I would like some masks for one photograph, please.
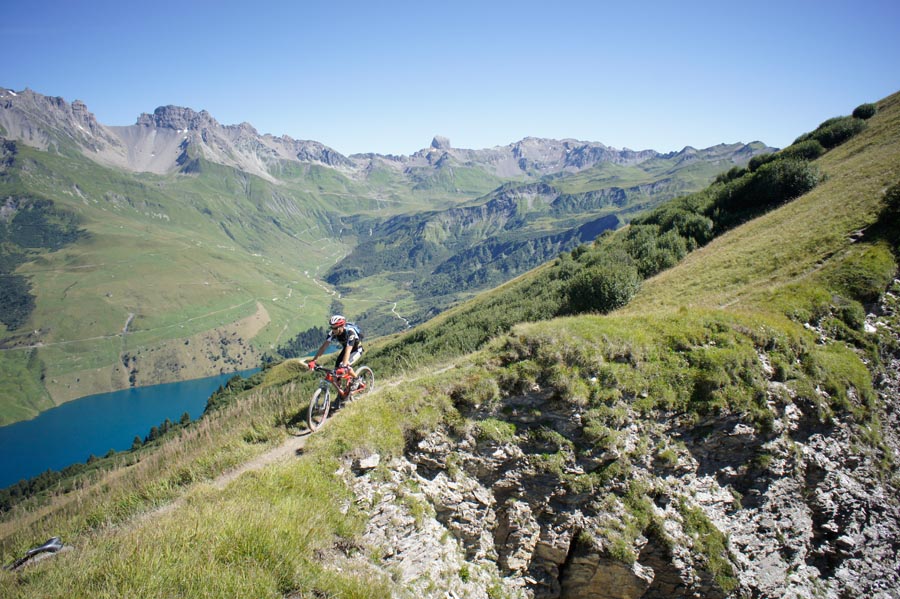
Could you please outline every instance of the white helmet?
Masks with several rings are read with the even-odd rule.
[[[343,327],[346,323],[346,319],[344,316],[336,314],[331,317],[329,323],[332,328]]]

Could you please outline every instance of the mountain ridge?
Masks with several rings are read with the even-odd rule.
[[[260,134],[249,122],[223,126],[207,111],[172,105],[160,106],[152,113],[142,113],[131,126],[109,126],[101,124],[82,101],[76,100],[70,104],[60,97],[45,96],[27,88],[20,92],[0,87],[0,124],[12,139],[18,139],[45,149],[51,146],[53,134],[62,134],[89,150],[85,155],[111,166],[161,174],[176,171],[180,166],[174,145],[182,152],[185,144],[199,148],[202,156],[219,163],[238,167],[270,180],[275,180],[270,171],[272,163],[281,160],[318,163],[361,176],[372,162],[404,168],[445,166],[450,159],[461,165],[476,162],[488,165],[492,174],[503,177],[538,176],[563,172],[577,172],[603,162],[626,165],[638,164],[648,159],[696,153],[695,149],[687,146],[679,152],[661,153],[654,150],[619,150],[598,142],[530,137],[506,145],[483,149],[460,149],[452,147],[448,138],[436,135],[430,146],[406,156],[386,155],[375,153],[357,153],[347,156],[317,141],[294,139],[286,135]],[[60,127],[40,117],[42,109],[57,117],[56,122],[68,123],[69,127]]]

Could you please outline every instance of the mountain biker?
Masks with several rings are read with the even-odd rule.
[[[356,374],[351,365],[358,360],[363,351],[361,340],[362,336],[360,330],[356,325],[347,322],[344,316],[337,314],[332,316],[329,321],[330,331],[313,359],[307,363],[310,370],[315,369],[317,359],[322,355],[332,342],[339,342],[343,346],[338,354],[335,370],[347,369],[351,377],[356,378]]]

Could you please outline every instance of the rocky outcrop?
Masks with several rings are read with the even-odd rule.
[[[154,112],[141,114],[132,126],[106,126],[99,123],[83,102],[77,100],[70,104],[63,99],[44,96],[27,89],[20,93],[0,88],[0,125],[8,137],[44,150],[72,144],[87,157],[104,165],[141,172],[168,173],[186,168],[196,170],[198,158],[233,167],[269,180],[276,180],[270,171],[282,161],[324,164],[332,168],[356,169],[355,163],[319,142],[295,140],[286,136],[261,135],[249,124],[221,125],[206,111],[170,105],[158,107]]]
[[[142,113],[137,120],[136,125],[144,127],[165,128],[185,131],[219,127],[220,126],[207,111],[203,110],[198,113],[189,108],[168,105],[156,109],[153,114]]]
[[[438,150],[447,150],[451,148],[450,140],[448,138],[441,136],[435,136],[432,141],[431,147]]]
[[[89,154],[103,154],[109,152],[121,152],[123,148],[120,140],[105,127],[99,123],[83,102],[76,100],[70,104],[62,98],[45,96],[28,89],[18,92],[0,87],[0,130],[5,131],[5,137],[44,150],[52,149],[57,150],[61,144],[75,144],[83,149]]]
[[[411,441],[404,455],[373,470],[348,463],[342,471],[359,507],[371,515],[360,554],[376,553],[379,572],[396,572],[397,597],[497,597],[627,599],[758,597],[762,599],[871,597],[885,599],[900,596],[900,501],[894,467],[900,457],[897,426],[900,399],[898,301],[890,292],[869,317],[867,329],[893,338],[883,344],[885,369],[876,377],[884,439],[880,449],[863,439],[852,414],[820,416],[817,400],[792,394],[772,376],[767,400],[775,418],[770,426],[757,426],[732,413],[712,414],[700,422],[674,413],[647,419],[626,404],[615,404],[617,427],[601,435],[590,429],[584,407],[534,383],[525,393],[488,405],[469,406],[466,421]],[[358,567],[359,557],[344,552],[336,557],[336,567]],[[758,356],[764,373],[773,374],[765,351]]]

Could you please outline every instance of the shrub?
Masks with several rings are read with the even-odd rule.
[[[711,219],[699,213],[676,207],[662,212],[659,222],[661,232],[675,231],[681,237],[692,242],[692,248],[704,245],[712,239],[714,227]]]
[[[632,226],[629,230],[624,243],[625,249],[633,260],[640,276],[646,278],[675,265],[688,251],[688,242],[674,230],[663,231],[661,226],[649,224]],[[692,239],[691,250],[695,246]],[[698,225],[702,227],[701,222],[697,221]]]
[[[859,105],[853,112],[852,116],[856,118],[866,120],[872,117],[876,113],[877,109],[875,104],[869,103]]]
[[[787,158],[766,163],[753,173],[727,184],[717,191],[717,195],[711,206],[707,209],[707,213],[716,223],[717,231],[725,230],[774,207],[800,196],[814,188],[819,178],[818,169],[805,160],[793,158]]]
[[[887,190],[883,199],[881,211],[879,217],[879,222],[886,226],[893,236],[897,238],[897,223],[900,222],[900,183],[897,183]]]
[[[568,311],[572,313],[589,312],[593,311],[605,313],[623,306],[636,294],[640,287],[641,277],[633,263],[614,263],[610,261],[603,262],[586,268],[568,283]]]
[[[759,169],[762,165],[766,164],[778,158],[778,153],[768,153],[755,156],[749,161],[748,168],[750,172],[754,172]]]
[[[733,180],[740,178],[748,172],[749,169],[735,166],[728,171],[717,176],[714,183],[726,183]]]
[[[811,134],[811,138],[820,142],[823,147],[827,149],[831,149],[845,142],[863,130],[867,126],[864,120],[850,116],[851,117],[839,117],[825,121]]]
[[[802,142],[795,143],[779,152],[779,158],[795,158],[807,160],[813,160],[825,153],[825,149],[819,141],[814,139],[810,139]]]
[[[766,205],[777,205],[803,195],[815,187],[818,182],[818,171],[804,160],[790,159],[784,159],[766,165],[760,169],[751,186],[751,192],[755,192]]]

